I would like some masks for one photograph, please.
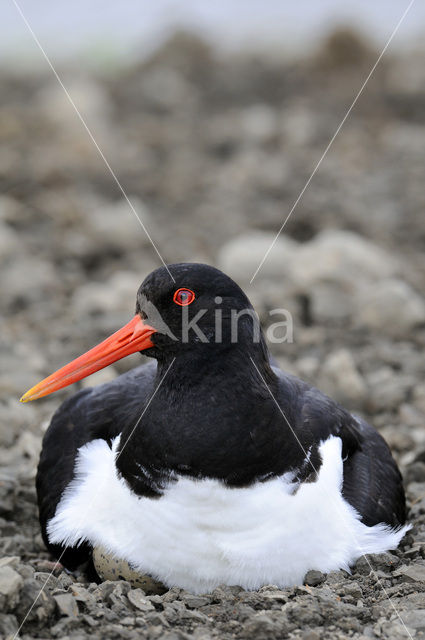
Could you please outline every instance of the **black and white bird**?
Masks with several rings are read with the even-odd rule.
[[[377,553],[396,548],[407,529],[402,477],[383,438],[367,422],[353,415],[316,389],[273,366],[261,331],[256,341],[252,307],[241,287],[220,271],[205,264],[185,263],[158,268],[145,279],[137,294],[136,315],[126,326],[28,391],[21,400],[34,400],[70,384],[137,350],[155,360],[98,387],[81,390],[63,403],[54,416],[44,438],[37,479],[41,529],[46,546],[71,570],[88,559],[97,545],[170,587],[175,585],[194,592],[206,592],[223,583],[255,590],[264,584],[299,585],[310,568],[325,572],[350,567],[362,553]],[[239,314],[236,341],[231,327],[233,314]]]

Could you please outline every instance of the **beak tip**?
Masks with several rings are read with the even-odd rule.
[[[19,402],[24,403],[28,402],[32,400],[32,398],[30,395],[30,391],[27,391],[26,393],[22,395],[22,396],[19,400]]]

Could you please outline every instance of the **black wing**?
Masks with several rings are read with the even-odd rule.
[[[156,361],[132,370],[120,376],[112,382],[93,388],[82,390],[64,402],[56,412],[44,437],[37,475],[36,482],[41,530],[44,542],[53,555],[61,559],[62,564],[72,570],[90,558],[90,546],[84,544],[76,548],[67,548],[49,543],[46,531],[47,522],[55,515],[57,506],[65,489],[73,478],[76,454],[79,448],[90,441],[100,438],[110,442],[132,421],[136,422],[152,392],[156,371]]]
[[[279,370],[273,368],[278,375],[282,390],[281,398],[284,398],[288,413],[288,420],[298,435],[302,434],[303,447],[312,449],[311,460],[316,469],[322,464],[317,455],[317,444],[334,434],[342,439],[343,474],[343,496],[359,512],[362,521],[369,527],[379,523],[386,523],[397,528],[406,521],[404,488],[401,475],[388,446],[380,434],[371,426],[363,420],[353,415],[318,390]],[[305,465],[304,472],[308,478],[308,469]],[[288,397],[288,388],[293,390]]]

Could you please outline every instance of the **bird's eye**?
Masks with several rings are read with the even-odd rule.
[[[192,290],[184,288],[179,288],[174,294],[173,299],[175,303],[181,306],[186,306],[192,303],[195,298],[195,294]]]

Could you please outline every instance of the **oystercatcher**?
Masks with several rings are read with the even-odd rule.
[[[155,360],[95,388],[81,390],[60,406],[45,435],[36,479],[42,534],[47,547],[71,570],[89,558],[93,548],[98,546],[170,587],[175,585],[195,592],[209,591],[221,583],[255,589],[265,584],[284,586],[299,584],[309,569],[325,571],[349,568],[360,555],[394,549],[406,532],[405,499],[400,473],[383,438],[362,419],[351,414],[315,388],[277,368],[272,362],[249,300],[237,284],[216,268],[204,264],[184,263],[158,268],[147,277],[138,291],[135,317],[125,326],[97,346],[36,385],[22,397],[22,401],[37,399],[76,381],[133,352],[141,351]]]

